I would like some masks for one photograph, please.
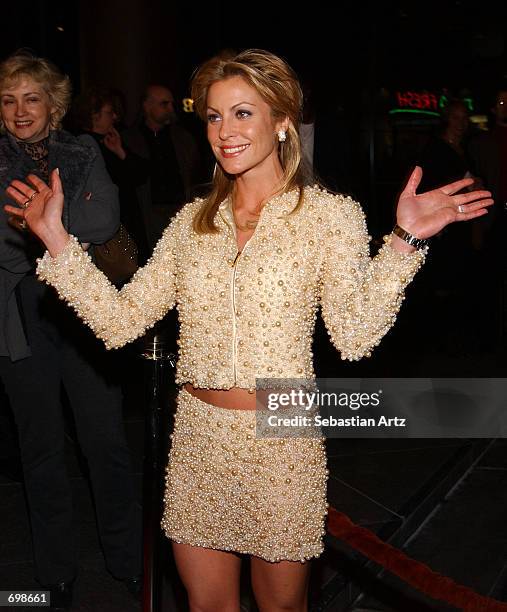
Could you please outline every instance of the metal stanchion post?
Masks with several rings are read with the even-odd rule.
[[[155,335],[144,347],[141,357],[146,360],[147,370],[147,409],[145,423],[145,441],[143,487],[143,599],[142,612],[158,612],[160,605],[160,579],[159,556],[161,507],[162,503],[161,447],[160,424],[160,416],[162,408],[166,408],[163,395],[163,381],[168,377],[167,368],[168,364],[174,368],[176,355],[165,352],[165,344],[161,336]]]

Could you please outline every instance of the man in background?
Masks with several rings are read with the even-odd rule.
[[[146,90],[142,99],[142,120],[123,134],[124,143],[132,152],[149,161],[149,171],[147,181],[136,189],[145,224],[149,250],[152,250],[170,220],[183,204],[194,198],[194,189],[201,179],[201,162],[198,148],[193,137],[179,122],[175,110],[173,93],[164,85],[152,84]]]

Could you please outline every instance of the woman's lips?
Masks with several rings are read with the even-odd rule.
[[[221,153],[222,153],[222,157],[227,158],[237,157],[251,145],[247,144],[245,145],[240,145],[233,147],[220,147]]]

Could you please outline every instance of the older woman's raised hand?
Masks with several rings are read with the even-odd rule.
[[[458,221],[467,221],[487,214],[487,207],[494,203],[490,192],[485,190],[477,190],[462,193],[458,193],[473,184],[474,178],[466,178],[449,184],[434,190],[419,194],[416,193],[422,177],[422,169],[416,166],[409,179],[405,188],[399,197],[396,216],[398,225],[418,238],[424,239],[432,237],[449,224]]]
[[[18,180],[12,181],[6,192],[19,206],[5,205],[4,209],[11,215],[28,226],[31,231],[45,244],[48,250],[53,257],[63,250],[69,239],[69,236],[62,223],[62,216],[64,201],[64,195],[58,170],[54,170],[51,174],[51,182],[49,186],[36,175],[28,175],[26,183]]]

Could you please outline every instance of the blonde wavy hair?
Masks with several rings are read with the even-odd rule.
[[[296,211],[301,205],[303,200],[303,187],[307,182],[302,163],[301,145],[298,130],[302,111],[303,95],[297,76],[290,66],[281,58],[267,51],[258,49],[249,49],[236,54],[230,52],[216,56],[206,62],[194,73],[191,84],[191,94],[196,112],[202,120],[207,121],[207,99],[209,88],[216,82],[237,76],[243,78],[262,98],[270,106],[273,118],[277,120],[288,118],[289,124],[285,142],[279,144],[279,156],[283,172],[282,184],[278,192],[283,193],[299,187],[299,200],[292,212]],[[218,229],[214,221],[220,203],[231,194],[234,186],[234,177],[227,175],[218,163],[214,173],[211,192],[194,218],[194,230],[198,233],[216,233]]]
[[[65,75],[49,60],[35,56],[28,52],[20,51],[15,53],[0,63],[0,92],[15,85],[24,77],[28,77],[40,84],[48,96],[50,104],[55,109],[50,118],[50,129],[60,129],[61,122],[67,111],[71,100],[72,89],[69,77]],[[0,132],[5,133],[6,129],[0,115]]]

